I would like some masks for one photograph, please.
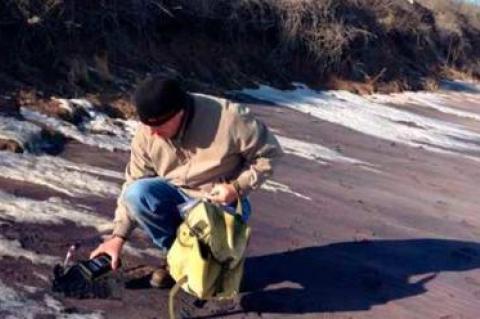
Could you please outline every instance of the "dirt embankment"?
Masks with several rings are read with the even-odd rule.
[[[480,77],[480,7],[446,0],[438,1],[420,0],[412,4],[407,1],[373,0],[322,1],[256,0],[220,2],[208,0],[184,1],[106,1],[90,4],[68,0],[61,2],[11,0],[0,3],[0,58],[4,63],[0,64],[0,114],[21,118],[20,107],[26,107],[75,124],[81,121],[81,114],[68,114],[59,105],[58,97],[86,97],[97,109],[113,118],[127,119],[133,117],[135,113],[129,97],[135,86],[146,74],[155,73],[179,77],[189,89],[219,95],[226,91],[262,83],[282,88],[290,86],[293,81],[304,82],[316,88],[342,89],[362,94],[378,91],[389,92],[411,89],[436,89],[439,77]],[[0,148],[21,151],[13,141],[3,139]]]
[[[250,85],[261,82],[284,88],[292,81],[301,81],[317,87],[340,88],[362,93],[408,89],[435,88],[438,77],[466,74],[477,78],[480,74],[480,9],[476,6],[445,0],[437,1],[423,0],[414,2],[385,0],[309,1],[274,0],[222,1],[203,0],[189,1],[103,1],[88,4],[76,1],[9,0],[0,3],[0,57],[3,62],[0,66],[0,87],[2,91],[14,91],[20,88],[35,88],[44,95],[58,94],[70,96],[111,92],[125,96],[145,74],[154,72],[180,76],[190,88],[211,93]],[[115,96],[107,94],[105,100],[116,100]]]

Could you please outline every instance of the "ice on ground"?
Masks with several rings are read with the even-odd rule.
[[[82,314],[78,313],[66,313],[65,308],[61,303],[50,295],[45,293],[43,296],[42,301],[37,301],[29,296],[38,295],[38,293],[28,294],[17,291],[0,280],[0,317],[7,319],[32,319],[45,316],[58,318],[59,319],[99,319],[104,318],[102,314],[98,312]]]
[[[29,151],[34,152],[38,151],[41,143],[41,133],[42,129],[38,126],[34,124],[27,121],[21,121],[11,117],[0,116],[0,139],[11,140],[17,143],[25,150]]]
[[[464,100],[466,96],[461,96],[458,94],[442,92],[402,92],[404,93],[387,94],[376,94],[365,97],[374,102],[388,104],[396,104],[400,105],[413,104],[418,107],[430,108],[446,114],[453,115],[462,118],[471,119],[476,121],[480,121],[480,113],[476,113],[462,110],[451,107],[450,105],[455,105],[458,100]],[[476,100],[480,104],[480,94],[477,94]]]
[[[272,192],[281,192],[288,193],[300,198],[308,200],[313,200],[309,197],[294,191],[290,189],[290,187],[284,184],[270,180],[265,181],[261,186],[261,189]]]
[[[61,224],[67,221],[72,222],[79,226],[87,227],[91,227],[100,232],[109,232],[112,228],[112,220],[97,215],[91,209],[77,207],[66,201],[56,198],[51,198],[45,201],[40,201],[11,195],[0,190],[0,220],[9,221],[17,223],[54,224]],[[0,257],[3,255],[8,255],[13,257],[22,256],[31,260],[35,263],[42,262],[50,264],[56,261],[56,257],[38,255],[22,249],[19,243],[0,237]],[[144,256],[161,257],[161,252],[157,249],[151,248],[143,249],[137,248],[127,243],[124,253],[141,258]]]
[[[57,315],[57,318],[68,319],[100,319],[104,316],[99,312],[90,313],[86,314],[77,313],[77,314],[73,313],[67,314],[65,312],[65,308],[61,302],[50,295],[49,294],[45,294],[43,299],[44,303],[48,309],[52,312]]]
[[[46,283],[49,283],[50,281],[50,279],[45,275],[37,271],[35,271],[34,270],[33,275],[41,280]]]
[[[68,122],[39,113],[23,107],[20,110],[23,117],[30,121],[38,122],[58,132],[67,137],[74,139],[81,143],[113,151],[117,150],[130,151],[130,142],[136,121],[125,121],[118,119],[111,119],[103,115],[99,115],[86,123],[83,124],[78,127]]]
[[[32,294],[40,291],[42,289],[34,286],[33,286],[22,284],[21,284],[19,285],[22,289],[23,290],[28,293],[30,293]]]
[[[113,171],[82,164],[76,164],[61,158],[46,155],[40,156],[36,156],[29,154],[16,154],[5,151],[0,151],[0,169],[2,177],[22,181],[43,185],[62,193],[72,196],[83,196],[92,195],[104,197],[116,197],[120,192],[120,181],[123,180],[123,174]],[[119,183],[108,182],[100,178],[102,177],[117,178]]]
[[[138,125],[138,121],[132,120],[113,119],[102,113],[96,110],[94,106],[88,100],[82,99],[57,99],[64,108],[68,110],[73,114],[76,109],[82,109],[88,116],[81,125],[88,130],[92,132],[103,132],[108,135],[114,135],[123,137],[130,141]]]
[[[130,120],[114,119],[110,118],[102,114],[100,114],[95,116],[92,120],[84,124],[87,131],[94,133],[113,135],[121,138],[128,142],[132,139],[139,122],[134,120]]]
[[[94,107],[91,102],[85,99],[74,99],[56,98],[54,97],[51,99],[59,103],[59,107],[67,111],[72,115],[74,114],[76,110],[80,109],[87,113],[90,117],[93,111],[94,113]]]
[[[416,147],[420,146],[436,152],[462,154],[462,152],[480,152],[480,134],[470,131],[462,126],[447,122],[430,118],[394,108],[361,96],[344,91],[316,91],[309,89],[303,85],[297,84],[297,89],[288,91],[279,90],[266,86],[262,86],[258,89],[244,89],[242,93],[264,100],[288,107],[295,110],[309,114],[322,120],[341,125],[362,133],[385,140],[401,143]]]
[[[58,257],[48,255],[40,254],[22,248],[21,243],[17,240],[13,240],[7,239],[0,234],[0,259],[7,256],[15,258],[19,258],[23,257],[29,260],[34,264],[44,264],[52,266],[61,261]]]
[[[329,162],[341,162],[351,164],[357,164],[361,165],[372,166],[371,164],[352,158],[343,155],[338,152],[321,145],[290,138],[275,134],[280,143],[284,152],[290,154],[310,160],[312,160],[322,164],[326,164]]]
[[[66,221],[70,221],[80,226],[88,227],[92,227],[101,232],[109,230],[112,228],[111,220],[98,216],[92,211],[85,208],[77,208],[67,201],[61,200],[57,198],[51,198],[44,201],[34,200],[26,198],[14,196],[0,190],[0,219],[9,221],[20,222],[46,224],[61,224]]]
[[[20,113],[27,121],[22,121],[9,117],[0,117],[0,138],[13,140],[26,149],[32,152],[39,151],[39,146],[42,142],[40,133],[42,128],[34,123],[41,124],[67,137],[78,141],[84,144],[106,149],[110,151],[119,150],[126,151],[130,151],[130,141],[138,125],[138,121],[132,120],[113,119],[102,113],[95,110],[93,106],[86,100],[78,99],[58,99],[60,106],[73,114],[76,109],[82,109],[87,117],[77,126],[73,124],[29,109],[25,107],[20,108]]]
[[[94,106],[86,99],[57,99],[63,107],[73,114],[78,109],[83,110],[85,114],[89,117],[84,119],[80,125],[84,130],[90,132],[118,136],[128,141],[132,138],[139,121],[131,120],[114,119],[96,110]]]

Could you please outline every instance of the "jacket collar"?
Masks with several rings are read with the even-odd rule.
[[[184,115],[178,132],[173,136],[172,140],[175,144],[182,145],[185,141],[185,136],[194,116],[195,112],[195,102],[193,96],[189,93],[187,100],[187,104],[185,107],[184,111]]]

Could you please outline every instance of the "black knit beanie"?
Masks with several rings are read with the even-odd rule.
[[[179,111],[186,107],[188,100],[188,93],[183,89],[178,81],[174,79],[166,79],[156,76],[144,80],[137,89],[134,96],[134,102],[139,118],[144,124],[151,125],[159,125],[171,118]]]

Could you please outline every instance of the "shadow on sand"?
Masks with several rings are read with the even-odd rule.
[[[480,243],[435,239],[417,239],[413,240],[386,240],[337,243],[319,247],[309,247],[283,253],[249,258],[246,263],[244,287],[245,294],[240,303],[245,312],[258,312],[291,314],[367,310],[376,305],[426,292],[425,284],[441,272],[454,271],[464,271],[480,268]],[[466,284],[462,282],[458,286]]]

